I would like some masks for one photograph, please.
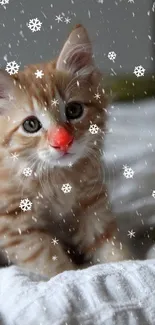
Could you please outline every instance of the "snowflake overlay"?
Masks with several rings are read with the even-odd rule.
[[[13,159],[13,161],[19,160],[18,159],[19,155],[15,152],[16,153],[11,153],[11,159]]]
[[[51,100],[52,107],[53,106],[55,106],[56,107],[59,103],[58,99],[55,99]]]
[[[155,12],[155,1],[152,6],[152,11]]]
[[[11,75],[18,73],[19,68],[20,66],[14,61],[10,61],[12,62],[8,62],[6,66],[5,70]]]
[[[100,99],[101,95],[98,93],[97,92],[94,96],[95,99],[98,100]]]
[[[9,0],[0,0],[0,4],[3,5],[9,4]]]
[[[54,246],[57,245],[59,240],[55,238],[54,239],[53,238],[51,242]]]
[[[35,73],[36,78],[40,78],[41,79],[42,78],[44,74],[42,70],[37,70]]]
[[[92,124],[91,126],[90,124],[89,131],[91,134],[97,134],[99,130],[99,128],[96,124]]]
[[[135,237],[135,231],[134,233],[133,229],[129,231],[128,230],[128,235],[130,238]]]
[[[33,32],[40,31],[42,23],[38,18],[33,18],[35,19],[31,19],[28,24],[28,28]]]
[[[26,169],[25,167],[22,173],[24,175],[27,177],[28,177],[32,175],[32,171],[28,166]]]
[[[133,169],[127,166],[123,166],[124,171],[123,174],[127,179],[132,178],[133,178],[134,173]]]
[[[71,20],[69,17],[65,17],[64,20],[65,23],[68,24],[72,21]]]
[[[153,198],[155,198],[155,190],[153,190],[152,195]]]
[[[109,60],[113,61],[114,63],[116,58],[116,53],[113,51],[112,51],[108,53],[108,56]]]
[[[19,207],[20,207],[22,211],[27,212],[25,211],[31,210],[32,204],[32,202],[27,198],[20,201],[20,203]]]
[[[71,22],[71,18],[67,17],[62,17],[65,15],[63,14],[62,16],[60,15],[57,16],[56,14],[55,22],[56,20],[59,24],[59,22],[63,22],[63,18],[64,18],[64,22],[67,24],[69,24]]]
[[[63,17],[60,15],[58,17],[57,15],[55,19],[58,23],[63,21]]]
[[[53,257],[52,255],[52,260],[55,261],[59,258],[55,255]]]
[[[70,193],[72,188],[71,185],[68,183],[65,184],[64,183],[61,189],[65,194],[69,193],[69,191]]]
[[[141,77],[144,76],[145,70],[141,65],[136,67],[135,66],[134,73],[137,77]]]

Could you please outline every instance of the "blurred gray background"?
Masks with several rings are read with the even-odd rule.
[[[88,28],[89,34],[93,43],[95,58],[98,65],[106,72],[114,72],[118,73],[129,72],[133,72],[135,65],[142,65],[148,72],[152,71],[154,63],[153,60],[153,37],[153,19],[155,14],[152,10],[153,0],[134,0],[133,4],[125,0],[43,0],[10,0],[8,4],[4,6],[0,5],[0,65],[5,66],[7,61],[16,61],[22,67],[30,63],[34,63],[47,60],[55,57],[61,48],[65,39],[75,24],[82,23]],[[37,17],[42,23],[41,30],[33,33],[27,26],[29,20]],[[116,52],[117,56],[115,62],[110,61],[107,56],[110,51]],[[63,22],[58,23],[55,19],[60,14],[63,18]],[[64,17],[69,17],[71,21],[68,25],[64,21]]]

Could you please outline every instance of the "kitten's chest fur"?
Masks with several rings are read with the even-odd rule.
[[[28,212],[29,216],[27,219],[27,212],[23,213],[28,227],[29,226],[38,229],[42,229],[63,242],[71,243],[75,244],[74,238],[79,234],[76,244],[78,245],[78,242],[82,239],[86,239],[83,232],[80,232],[84,223],[89,226],[91,239],[93,239],[92,233],[95,231],[95,215],[89,217],[88,206],[91,206],[94,202],[94,196],[103,190],[103,181],[102,165],[99,157],[96,159],[82,159],[75,165],[69,168],[59,168],[51,169],[51,171],[48,175],[48,180],[45,174],[40,180],[40,177],[33,178],[33,177],[18,180],[16,173],[8,174],[4,167],[1,170],[1,175],[5,172],[4,187],[6,186],[6,191],[1,191],[5,197],[5,207],[4,204],[4,199],[1,195],[0,206],[0,213],[12,207],[10,210],[14,212],[19,209],[20,199],[28,198],[32,203],[32,211]],[[69,189],[66,194],[63,187],[67,184]],[[13,223],[11,227],[15,227]],[[21,225],[15,225],[19,227]]]
[[[103,183],[102,166],[99,157],[96,161],[96,165],[89,159],[84,159],[74,166],[64,169],[56,169],[51,171],[50,182],[50,189],[47,183],[37,191],[42,194],[34,197],[34,202],[37,218],[39,218],[38,222],[49,231],[55,236],[59,238],[63,241],[73,242],[74,236],[78,233],[83,222],[92,222],[92,228],[93,226],[93,221],[88,219],[84,220],[87,206],[92,204],[95,193],[100,193]],[[63,190],[66,184],[70,186],[70,190],[67,194]],[[95,215],[94,217],[94,223],[95,221]]]

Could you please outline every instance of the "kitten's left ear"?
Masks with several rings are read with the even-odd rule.
[[[78,73],[81,69],[85,69],[89,74],[89,70],[91,70],[91,72],[94,66],[94,62],[92,58],[92,50],[91,43],[86,30],[82,25],[77,25],[73,31],[72,31],[64,45],[62,50],[57,60],[56,65],[56,69],[62,71],[69,71],[74,74],[74,73]]]
[[[8,107],[9,107],[8,103],[10,99],[13,95],[14,85],[14,79],[6,72],[2,70],[0,70],[0,115],[1,115],[7,111],[8,111]]]

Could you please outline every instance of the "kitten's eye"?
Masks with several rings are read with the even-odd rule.
[[[65,113],[68,120],[71,120],[79,118],[82,116],[84,109],[83,104],[79,102],[71,102],[67,104],[65,108]]]
[[[30,133],[34,133],[38,131],[42,128],[42,126],[40,122],[37,118],[38,117],[32,116],[28,117],[23,123],[23,127],[26,132]]]

